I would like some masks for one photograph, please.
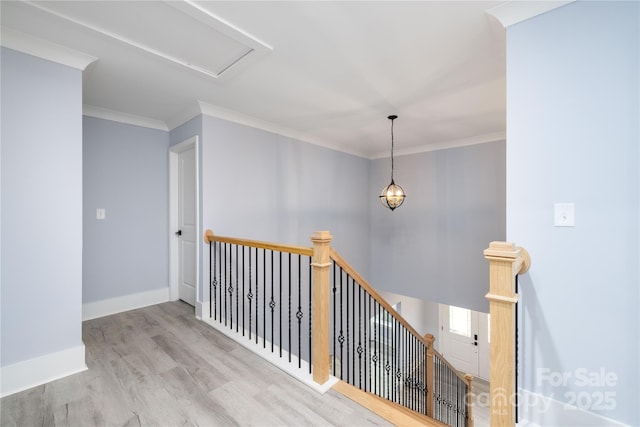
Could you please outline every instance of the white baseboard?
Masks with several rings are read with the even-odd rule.
[[[320,394],[324,394],[334,386],[338,381],[338,379],[330,375],[328,380],[323,384],[319,384],[314,381],[311,373],[309,373],[309,365],[307,361],[300,360],[301,367],[299,369],[297,363],[288,363],[289,354],[286,350],[282,350],[282,357],[279,356],[280,352],[280,347],[274,344],[274,352],[271,351],[271,344],[268,340],[264,345],[256,345],[254,340],[247,339],[249,332],[245,330],[245,335],[236,332],[214,320],[208,317],[208,307],[203,321],[218,331],[257,355],[268,361],[283,371]],[[297,360],[297,355],[293,357]],[[263,339],[260,339],[261,344]]]
[[[520,389],[520,398],[519,402],[521,412],[519,426],[540,426],[544,427],[577,426],[608,427],[628,426],[628,425],[578,407],[571,405],[565,403],[543,395],[526,390]]]
[[[83,304],[82,309],[82,315],[83,321],[89,320],[114,314],[170,301],[169,286],[161,289],[132,294],[114,298]]]
[[[209,309],[210,305],[209,301],[204,302],[196,301],[196,318],[200,320],[204,320],[208,318],[209,318],[209,313],[210,313]]]
[[[0,368],[0,397],[3,397],[83,371],[88,369],[85,363],[85,347],[83,343],[82,345],[20,362]]]

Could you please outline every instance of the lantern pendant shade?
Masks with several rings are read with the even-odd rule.
[[[393,158],[394,148],[393,121],[398,117],[394,115],[388,116],[391,121],[391,183],[383,188],[379,197],[382,205],[388,208],[392,211],[402,205],[406,196],[401,186],[395,184],[394,179],[394,156]]]
[[[380,196],[380,200],[383,205],[393,211],[393,210],[402,205],[406,196],[402,187],[394,183],[393,179],[390,184],[383,188]]]

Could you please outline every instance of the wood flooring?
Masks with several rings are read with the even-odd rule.
[[[390,426],[388,422],[333,390],[322,396],[195,318],[192,307],[181,302],[171,302],[83,322],[83,338],[86,348],[86,362],[89,370],[3,398],[0,402],[0,423],[1,427],[58,426],[364,426]]]

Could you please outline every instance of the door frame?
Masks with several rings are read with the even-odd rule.
[[[195,184],[196,216],[196,229],[198,234],[201,234],[200,213],[201,204],[200,201],[200,167],[199,136],[195,135],[175,145],[170,147],[169,152],[169,258],[170,301],[174,301],[178,300],[179,294],[178,285],[179,279],[178,275],[179,271],[178,264],[178,237],[174,234],[178,227],[178,215],[179,202],[178,198],[179,186],[179,154],[184,151],[194,148],[195,152],[195,165],[196,177]],[[196,244],[196,307],[198,304],[198,298],[200,290],[200,259],[201,253],[200,244]]]

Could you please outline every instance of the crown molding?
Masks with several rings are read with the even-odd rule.
[[[410,147],[402,149],[394,149],[394,156],[403,155],[407,155],[440,150],[455,148],[492,142],[506,140],[506,132],[503,131],[455,140],[438,142],[425,145]],[[372,159],[389,158],[389,151],[384,152],[378,152],[368,158]]]
[[[165,131],[169,131],[169,128],[165,122],[158,120],[149,118],[107,109],[84,104],[83,107],[83,115],[101,119],[107,120],[154,129]]]
[[[258,129],[300,141],[363,158],[368,158],[361,153],[345,149],[337,145],[321,139],[312,137],[305,133],[277,124],[266,121],[232,110],[221,107],[202,101],[198,101],[186,109],[167,121],[170,130],[172,130],[200,114]]]
[[[489,9],[485,12],[497,19],[502,25],[505,28],[536,16],[566,5],[575,1],[573,0],[555,1],[557,0],[541,1],[515,0],[509,1]]]
[[[77,69],[83,71],[89,65],[99,59],[98,58],[73,49],[44,40],[18,31],[8,27],[2,26],[0,29],[1,34],[0,41],[0,45],[18,51],[47,60]]]

